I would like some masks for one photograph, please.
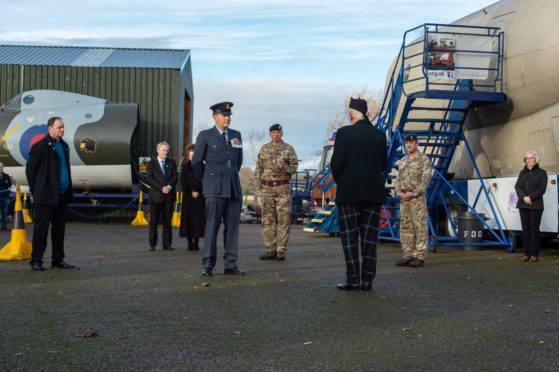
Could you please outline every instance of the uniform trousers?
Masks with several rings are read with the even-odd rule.
[[[543,213],[543,209],[537,209],[519,208],[521,223],[523,240],[524,252],[524,256],[538,256],[540,247],[540,225]]]
[[[0,208],[1,216],[0,223],[2,228],[5,229],[7,226],[7,217],[9,204],[10,200],[8,195],[4,196],[6,197],[0,197]]]
[[[261,197],[262,209],[262,234],[263,242],[266,247],[268,252],[285,252],[287,248],[291,224],[291,193],[289,185],[279,185],[281,186],[265,187],[262,191]]]
[[[51,263],[59,263],[65,258],[64,247],[65,226],[68,201],[66,194],[59,194],[59,204],[55,206],[38,203],[35,206],[35,223],[33,229],[31,263],[43,263],[42,259],[47,246],[47,242],[49,223],[51,226],[51,240],[52,248]]]
[[[428,224],[428,212],[425,194],[407,201],[401,200],[400,205],[400,241],[403,252],[403,256],[409,258],[415,258],[420,260],[424,260],[427,251],[429,235]]]
[[[162,203],[150,203],[151,210],[150,210],[149,233],[149,241],[150,247],[156,248],[158,237],[158,224],[160,220],[163,226],[162,233],[162,238],[163,248],[170,248],[172,243],[172,228],[171,224],[173,209],[173,201],[170,199]]]
[[[217,238],[222,219],[224,226],[223,238],[224,240],[224,269],[230,269],[237,268],[238,251],[239,229],[241,206],[241,200],[230,198],[218,198],[206,197],[206,207],[205,211],[206,217],[206,226],[204,235],[203,258],[203,268],[212,271],[216,264],[217,250]]]
[[[380,219],[380,204],[362,202],[360,203],[346,203],[337,205],[341,239],[345,258],[347,282],[351,284],[359,284],[360,280],[365,281],[372,282],[376,276],[378,232]],[[359,245],[361,248],[362,262],[360,270],[359,262]]]

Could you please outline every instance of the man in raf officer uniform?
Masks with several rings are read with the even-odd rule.
[[[273,124],[269,130],[271,141],[263,145],[259,153],[256,166],[255,181],[261,198],[262,212],[262,238],[268,252],[260,256],[260,260],[284,260],[289,236],[291,221],[291,192],[289,182],[290,176],[297,171],[298,161],[294,148],[282,140],[283,133],[281,124]]]
[[[431,177],[431,164],[429,158],[418,149],[417,135],[411,134],[405,137],[405,147],[408,154],[398,162],[398,175],[395,184],[395,189],[400,201],[400,240],[403,253],[403,257],[395,262],[397,266],[405,266],[420,267],[424,265],[424,259],[428,242],[428,214],[426,198],[426,189]]]
[[[243,158],[241,133],[230,128],[232,102],[223,102],[211,106],[215,127],[200,132],[196,141],[196,148],[193,156],[192,165],[196,177],[202,181],[204,195],[206,199],[206,224],[203,251],[203,268],[202,275],[211,276],[216,263],[217,251],[217,237],[222,219],[224,223],[224,273],[230,275],[246,275],[237,267],[239,230],[242,193],[239,174]]]

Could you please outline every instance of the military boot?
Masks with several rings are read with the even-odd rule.
[[[281,251],[282,252],[277,252],[276,257],[277,260],[285,260],[285,252]]]
[[[422,267],[424,264],[424,260],[419,259],[415,258],[409,263],[409,266],[414,267]]]
[[[414,259],[414,257],[403,257],[396,261],[396,265],[399,266],[406,266],[410,265],[410,264]]]
[[[260,260],[275,260],[277,257],[277,255],[275,251],[273,252],[269,251],[260,256]]]

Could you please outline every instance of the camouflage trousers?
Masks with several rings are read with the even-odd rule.
[[[261,193],[262,219],[262,236],[263,242],[269,252],[286,252],[290,230],[291,222],[291,194],[289,185],[280,185],[282,186],[264,187]]]
[[[428,213],[426,199],[425,195],[406,201],[401,200],[400,207],[400,240],[404,257],[414,257],[423,261],[427,250],[428,240]]]

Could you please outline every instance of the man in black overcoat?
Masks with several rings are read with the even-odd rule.
[[[367,116],[367,104],[365,100],[351,98],[349,106],[349,117],[352,124],[341,128],[337,131],[333,154],[331,160],[332,175],[337,185],[336,200],[341,238],[346,264],[346,282],[338,284],[337,288],[344,290],[371,290],[376,271],[378,229],[380,218],[380,209],[385,200],[385,184],[383,174],[386,164],[387,148],[385,134],[371,124]],[[359,251],[361,244],[362,264],[360,268]]]
[[[35,224],[33,230],[31,268],[36,271],[44,271],[42,258],[46,249],[49,224],[51,225],[51,239],[52,245],[51,268],[70,269],[76,267],[64,261],[64,240],[67,204],[73,199],[70,163],[70,150],[68,145],[62,138],[64,131],[64,121],[59,117],[50,117],[47,122],[48,134],[32,146],[26,166],[26,175],[35,206]]]
[[[7,230],[7,217],[10,198],[10,189],[12,186],[12,179],[10,175],[4,172],[4,164],[0,161],[0,210],[1,216],[0,220],[1,230]]]
[[[162,142],[157,145],[157,156],[151,159],[147,165],[147,170],[146,183],[150,186],[149,195],[150,209],[149,232],[149,250],[154,251],[157,244],[158,236],[158,224],[160,220],[163,226],[162,238],[163,250],[173,250],[172,244],[172,228],[171,224],[173,208],[173,204],[175,200],[175,187],[178,181],[176,162],[168,157],[170,147],[166,142]]]

